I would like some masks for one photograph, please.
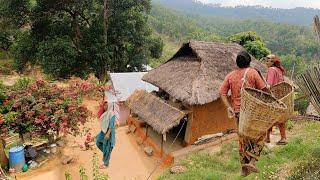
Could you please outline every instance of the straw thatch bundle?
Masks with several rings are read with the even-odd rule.
[[[190,105],[201,105],[215,101],[220,97],[219,92],[220,86],[226,75],[236,68],[235,60],[237,55],[240,51],[244,50],[242,46],[232,43],[219,43],[211,42],[191,41],[191,42],[184,44],[181,48],[172,58],[162,65],[146,74],[142,79],[162,89],[175,98]],[[266,72],[266,67],[261,63],[253,58],[252,65],[264,73]]]
[[[305,94],[310,98],[311,103],[314,107],[316,111],[320,114],[320,71],[320,67],[319,65],[312,68],[310,68],[302,75],[298,76],[297,81],[297,83],[300,88],[303,92]]]
[[[137,90],[126,100],[126,105],[130,108],[133,113],[137,114],[140,119],[144,121],[154,129],[157,133],[163,134],[167,132],[175,126],[179,125],[180,121],[185,115],[185,113],[176,108],[172,107],[159,98],[154,95],[143,90]]]

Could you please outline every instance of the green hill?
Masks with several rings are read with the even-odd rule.
[[[263,39],[267,46],[272,52],[282,56],[281,58],[285,60],[284,65],[285,63],[287,69],[292,69],[294,63],[299,64],[305,68],[305,65],[317,62],[320,57],[320,46],[316,41],[312,26],[301,26],[277,23],[263,20],[237,20],[226,18],[222,18],[197,15],[179,11],[165,7],[159,4],[153,4],[149,20],[151,26],[159,35],[167,37],[165,41],[170,41],[178,46],[182,43],[192,39],[196,40],[215,41],[226,41],[227,37],[240,32],[249,31],[255,31]]]
[[[259,19],[276,22],[283,23],[308,26],[312,24],[312,20],[313,16],[320,13],[320,9],[304,8],[301,7],[292,9],[283,9],[266,7],[258,6],[248,6],[226,7],[222,7],[221,4],[224,1],[217,0],[210,4],[204,4],[198,1],[194,0],[153,0],[153,2],[159,3],[167,7],[179,10],[183,12],[191,12],[197,14],[208,16],[225,17],[233,19],[243,20],[250,19]]]

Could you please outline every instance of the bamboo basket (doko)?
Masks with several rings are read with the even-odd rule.
[[[238,130],[239,135],[252,139],[256,139],[260,138],[264,134],[265,134],[268,129],[273,126],[276,121],[281,118],[281,117],[287,110],[287,106],[273,97],[269,94],[265,92],[258,90],[250,88],[244,88],[241,92],[241,102],[239,122],[239,132]]]
[[[285,123],[287,120],[291,118],[294,112],[294,90],[293,86],[286,82],[282,82],[280,83],[275,85],[270,89],[275,98],[282,102],[287,106],[287,110],[280,118],[277,122],[281,123]]]

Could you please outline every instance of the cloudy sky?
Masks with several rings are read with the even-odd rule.
[[[216,4],[219,3],[223,5],[224,6],[230,6],[245,5],[249,5],[251,6],[256,5],[260,5],[270,7],[270,6],[276,8],[287,8],[304,7],[319,8],[320,10],[320,0],[197,0],[199,1],[207,3],[212,3]]]

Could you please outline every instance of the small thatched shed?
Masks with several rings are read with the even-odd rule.
[[[168,132],[173,127],[178,125],[180,121],[186,114],[180,110],[176,108],[171,106],[156,96],[143,90],[136,90],[126,101],[127,106],[131,109],[131,111],[138,115],[140,119],[150,125],[154,130],[160,134],[164,134]]]
[[[191,112],[188,116],[188,120],[186,132],[184,139],[187,144],[191,144],[203,135],[227,131],[229,129],[235,129],[235,124],[232,120],[228,119],[225,108],[220,100],[219,91],[220,86],[226,75],[236,68],[235,60],[237,55],[243,48],[242,46],[232,43],[219,43],[211,42],[191,41],[191,42],[184,44],[178,52],[170,59],[159,67],[148,72],[142,79],[143,80],[156,86],[168,93],[173,99],[176,99],[187,105],[189,111]],[[267,68],[257,60],[253,59],[251,66],[261,70],[264,74]]]

